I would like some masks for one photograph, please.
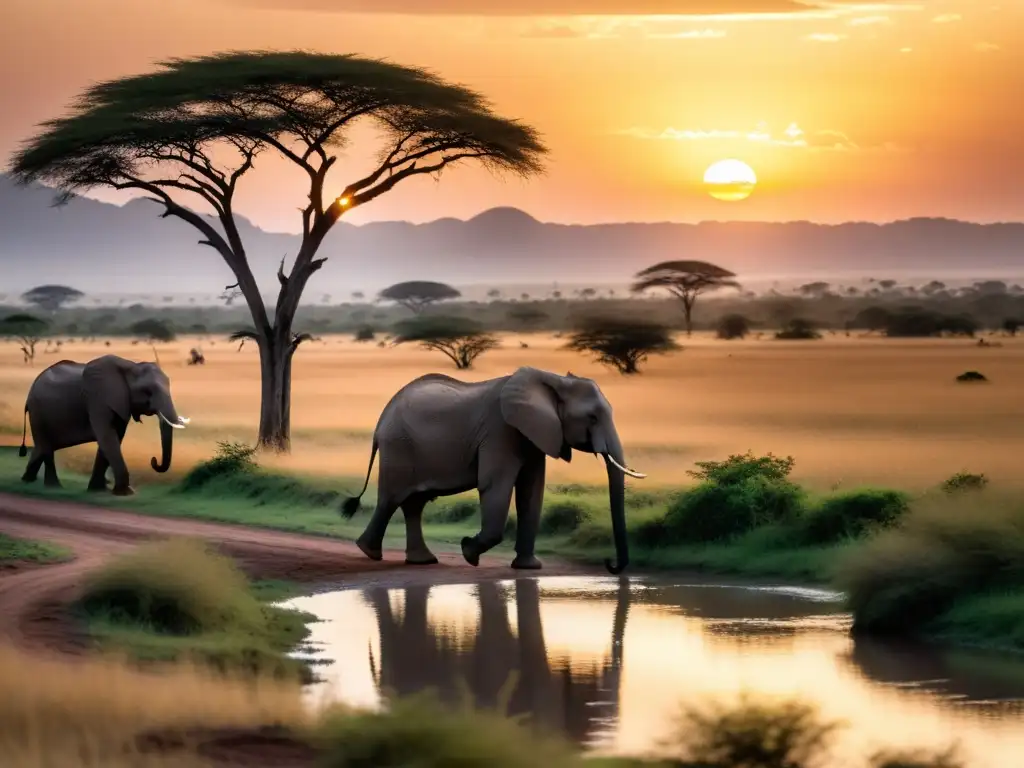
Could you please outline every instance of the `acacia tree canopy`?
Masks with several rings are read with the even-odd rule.
[[[480,324],[470,318],[443,316],[422,316],[402,321],[395,325],[396,334],[392,344],[417,342],[425,349],[440,351],[453,361],[457,369],[463,370],[471,367],[475,359],[485,352],[498,346],[497,338],[486,332]]]
[[[378,299],[392,301],[411,310],[417,314],[429,305],[437,302],[459,298],[461,294],[458,290],[446,284],[432,281],[409,281],[391,285],[378,293]]]
[[[358,56],[293,52],[242,51],[161,62],[155,72],[99,83],[82,93],[67,116],[52,120],[12,158],[11,171],[20,182],[43,181],[59,188],[65,200],[77,192],[99,186],[141,192],[164,207],[163,214],[187,221],[227,263],[248,306],[261,356],[262,396],[259,443],[284,451],[289,447],[291,358],[303,337],[292,332],[293,319],[307,281],[326,261],[316,255],[325,237],[344,213],[367,203],[413,176],[437,174],[448,166],[472,160],[493,170],[528,175],[540,171],[545,149],[533,127],[496,115],[482,96],[421,69]],[[309,181],[301,216],[302,242],[287,273],[283,257],[277,276],[280,288],[273,314],[267,311],[252,272],[234,213],[236,186],[263,153],[278,153],[303,171]],[[338,184],[328,176],[357,123],[371,123],[381,139],[381,148],[369,168]],[[195,212],[192,203],[213,211],[215,222]]]
[[[631,292],[640,293],[652,288],[662,288],[679,298],[683,305],[687,336],[692,333],[692,310],[697,298],[701,293],[725,287],[739,287],[739,283],[734,280],[736,275],[728,270],[707,262],[691,260],[661,262],[645,269],[635,275],[635,281],[631,287]]]
[[[76,301],[84,297],[84,293],[72,287],[61,285],[43,285],[32,288],[21,295],[23,301],[48,311],[55,312],[66,304]]]

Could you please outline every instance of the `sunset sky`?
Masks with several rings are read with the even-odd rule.
[[[246,48],[302,49],[365,54],[423,66],[487,94],[502,115],[521,118],[539,128],[551,150],[547,174],[528,181],[497,181],[483,171],[462,169],[445,174],[440,183],[418,178],[351,214],[354,223],[385,219],[429,220],[445,216],[467,218],[489,207],[511,204],[549,222],[752,220],[885,221],[912,216],[945,216],[981,221],[1024,220],[1024,110],[1017,106],[1024,88],[1024,0],[929,0],[877,3],[776,0],[292,0],[7,0],[0,49],[3,107],[0,111],[0,147],[5,159],[40,121],[58,115],[79,90],[95,81],[144,71],[159,59]],[[266,229],[298,231],[302,181],[285,165],[264,160],[240,191],[239,210]],[[710,198],[701,180],[708,164],[727,157],[744,160],[759,176],[755,194],[740,203]],[[334,179],[339,189],[345,182],[344,165]]]

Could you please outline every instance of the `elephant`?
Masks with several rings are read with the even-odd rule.
[[[91,492],[107,490],[106,471],[109,465],[114,477],[113,495],[130,496],[135,492],[129,484],[129,474],[120,448],[130,419],[141,422],[141,416],[159,415],[163,460],[150,459],[152,468],[161,474],[169,470],[171,461],[173,429],[184,428],[189,420],[178,415],[171,397],[169,378],[159,366],[150,362],[139,363],[113,355],[104,355],[84,364],[69,360],[62,360],[48,367],[36,377],[27,394],[20,457],[27,455],[26,440],[27,422],[31,423],[33,447],[22,481],[35,482],[41,465],[45,465],[44,483],[48,486],[60,487],[55,467],[54,451],[95,441],[98,447],[88,488]]]
[[[522,367],[509,375],[470,384],[437,372],[421,376],[401,388],[384,407],[374,431],[366,480],[359,494],[344,501],[340,513],[347,519],[354,515],[367,488],[376,456],[380,452],[377,504],[366,527],[356,544],[371,560],[381,560],[384,533],[394,512],[400,507],[406,520],[406,563],[417,566],[438,563],[423,539],[422,515],[425,504],[438,498],[478,489],[481,509],[481,530],[474,536],[461,539],[462,555],[469,564],[477,567],[480,556],[502,541],[514,491],[518,521],[513,569],[538,569],[542,567],[534,551],[545,489],[546,456],[570,462],[573,449],[603,456],[606,465],[616,562],[604,561],[610,573],[619,574],[629,562],[624,503],[624,476],[646,477],[627,468],[609,402],[593,380],[568,373],[564,376],[531,367]]]

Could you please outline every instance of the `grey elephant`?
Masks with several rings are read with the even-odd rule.
[[[462,556],[472,565],[478,565],[480,555],[501,543],[514,491],[518,521],[513,569],[541,569],[534,550],[544,497],[546,456],[571,461],[573,449],[603,456],[606,464],[616,561],[606,560],[607,569],[617,575],[629,564],[624,505],[624,476],[645,477],[626,468],[622,446],[613,421],[611,405],[593,380],[568,374],[564,376],[525,366],[510,375],[471,384],[442,374],[429,374],[415,379],[396,393],[384,408],[375,429],[366,481],[358,496],[345,500],[340,511],[345,518],[354,515],[366,490],[378,450],[380,454],[377,505],[357,544],[370,559],[382,560],[382,542],[388,523],[399,506],[406,520],[406,564],[432,564],[438,562],[424,542],[422,527],[423,506],[437,498],[478,489],[482,516],[479,534],[461,539]]]
[[[178,415],[171,397],[170,383],[166,374],[154,363],[139,363],[113,355],[105,355],[84,364],[68,360],[59,361],[40,373],[30,387],[25,404],[25,421],[19,454],[25,457],[27,423],[31,423],[33,450],[21,480],[34,483],[41,466],[45,465],[44,483],[49,486],[60,486],[54,462],[54,451],[95,441],[98,446],[88,489],[94,491],[107,490],[106,469],[111,468],[114,480],[113,493],[122,497],[134,493],[129,483],[129,473],[120,447],[130,419],[141,422],[141,416],[160,416],[162,460],[151,459],[151,468],[160,473],[168,471],[171,462],[173,429],[183,428],[189,420]]]

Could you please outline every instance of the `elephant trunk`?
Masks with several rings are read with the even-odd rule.
[[[610,510],[616,554],[615,564],[610,559],[605,561],[606,568],[612,575],[617,575],[625,569],[629,562],[629,557],[625,515],[625,501],[624,497],[625,485],[625,465],[621,444],[615,431],[611,430],[607,437],[607,449],[603,454],[605,460],[608,479]]]
[[[183,428],[189,421],[178,414],[169,395],[158,402],[156,410],[160,421],[160,426],[162,453],[162,460],[158,463],[155,457],[151,458],[151,466],[155,472],[164,473],[169,470],[172,456],[173,438],[173,430]]]
[[[151,458],[151,466],[153,470],[159,473],[164,473],[168,471],[170,467],[172,455],[173,437],[173,428],[167,420],[161,418],[160,423],[160,429],[162,453],[162,461],[158,464],[155,457]]]

